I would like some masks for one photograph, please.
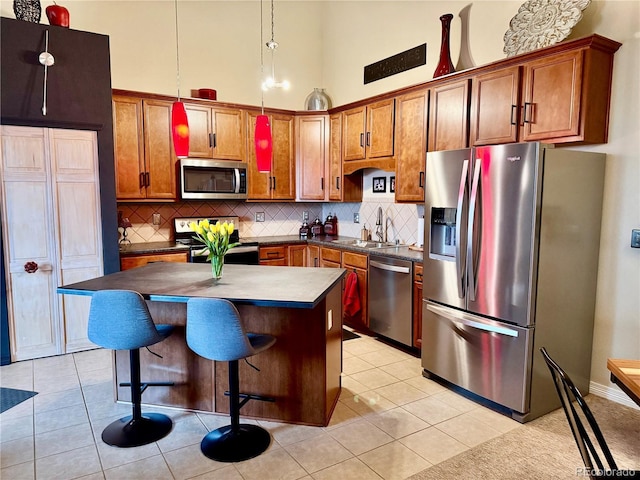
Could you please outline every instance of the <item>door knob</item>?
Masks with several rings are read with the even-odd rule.
[[[25,272],[30,273],[35,273],[38,269],[38,265],[36,262],[30,261],[25,263],[24,268]]]

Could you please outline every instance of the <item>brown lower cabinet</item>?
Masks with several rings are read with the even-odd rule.
[[[358,278],[358,289],[361,307],[360,311],[353,316],[344,316],[344,322],[354,328],[363,328],[368,329],[369,325],[368,310],[368,255],[344,251],[342,254],[342,267],[356,274]]]
[[[188,262],[188,251],[183,251],[181,252],[160,253],[133,255],[121,256],[120,261],[120,270],[126,270],[142,266],[152,262]]]
[[[330,248],[320,247],[320,255],[319,266],[322,268],[341,268],[341,250]]]
[[[423,265],[420,263],[414,262],[413,295],[413,347],[421,348],[422,342],[422,303],[423,281]]]
[[[267,246],[259,248],[259,261],[260,265],[283,266],[288,266],[288,257],[287,253],[288,247],[285,245],[278,245],[276,246]]]
[[[308,266],[307,244],[303,244],[295,245],[288,245],[288,266],[296,266],[303,267]]]
[[[320,267],[320,247],[313,245],[307,245],[307,266],[312,267]]]

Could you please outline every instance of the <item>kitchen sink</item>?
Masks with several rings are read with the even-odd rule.
[[[342,245],[347,245],[361,248],[372,249],[383,248],[396,247],[396,243],[387,242],[383,242],[367,241],[355,239],[345,239],[343,240],[333,240],[333,244],[334,243]]]

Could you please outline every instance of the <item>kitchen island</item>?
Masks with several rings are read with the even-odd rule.
[[[148,388],[143,395],[143,404],[168,406],[208,412],[228,413],[228,398],[223,394],[228,388],[227,362],[210,362],[189,350],[185,340],[186,302],[193,297],[226,298],[238,307],[246,331],[274,335],[277,340],[273,347],[248,360],[261,371],[252,368],[244,362],[240,363],[240,391],[276,398],[275,403],[251,401],[242,408],[241,416],[309,425],[327,426],[339,396],[342,358],[342,314],[341,287],[345,269],[321,269],[243,265],[225,265],[223,278],[215,284],[212,278],[210,264],[156,262],[145,266],[59,287],[59,294],[91,295],[96,291],[106,289],[124,289],[139,291],[145,298],[155,322],[174,325],[176,330],[166,340],[150,347],[162,359],[141,348],[141,380],[174,382],[174,386]],[[129,388],[118,385],[129,380],[129,357],[127,351],[115,351],[114,356],[114,381],[117,401],[130,401]]]

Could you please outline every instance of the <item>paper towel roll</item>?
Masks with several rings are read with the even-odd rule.
[[[416,245],[422,247],[424,242],[424,217],[420,217],[418,218],[417,231],[417,238]]]

